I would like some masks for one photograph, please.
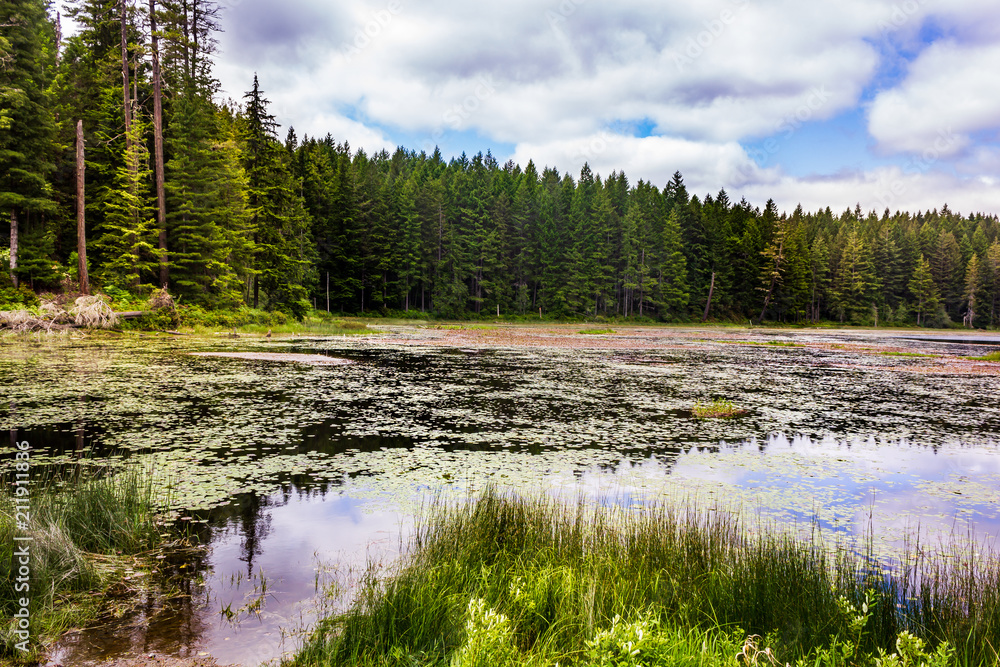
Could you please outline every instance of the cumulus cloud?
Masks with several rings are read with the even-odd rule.
[[[606,177],[613,171],[625,172],[634,183],[641,178],[662,188],[675,171],[681,171],[690,190],[694,192],[716,191],[724,184],[741,184],[775,179],[774,174],[757,166],[737,142],[712,143],[657,136],[642,138],[602,132],[570,139],[563,139],[546,142],[519,144],[511,158],[522,166],[532,159],[538,167],[553,167],[576,176],[586,162],[592,171]]]
[[[639,138],[603,132],[573,139],[520,144],[510,157],[522,166],[532,159],[538,167],[554,167],[575,177],[586,162],[594,173],[607,177],[613,171],[624,171],[634,185],[640,178],[662,188],[676,170],[681,172],[689,191],[702,197],[726,188],[731,200],[746,199],[757,207],[772,198],[780,210],[791,213],[800,203],[808,212],[830,207],[836,214],[859,205],[864,211],[940,209],[946,202],[953,210],[967,212],[991,212],[1000,210],[1000,191],[996,186],[1000,179],[981,175],[957,176],[930,165],[922,170],[912,166],[879,168],[868,171],[846,169],[833,175],[803,178],[790,176],[777,167],[765,168],[758,166],[737,142],[711,143],[664,137]]]
[[[884,150],[918,153],[933,151],[942,155],[956,155],[971,143],[971,134],[984,130],[1000,130],[1000,70],[996,67],[1000,59],[1000,44],[977,45],[969,46],[950,40],[931,45],[913,63],[904,82],[898,87],[879,94],[872,104],[869,117],[869,130]]]
[[[816,8],[777,1],[726,0],[679,6],[635,0],[611,5],[583,0],[562,0],[547,6],[526,0],[476,5],[449,0],[417,4],[409,0],[392,0],[382,5],[352,0],[338,4],[336,30],[329,17],[316,19],[314,0],[295,0],[304,17],[276,19],[255,0],[232,12],[235,25],[223,37],[223,49],[246,80],[257,69],[265,86],[288,88],[289,50],[310,51],[295,66],[311,75],[298,85],[307,88],[309,105],[297,107],[295,125],[314,124],[311,117],[344,105],[353,105],[383,125],[433,130],[447,111],[464,102],[484,77],[496,82],[497,94],[470,123],[480,133],[504,142],[575,136],[604,128],[611,122],[650,119],[657,133],[722,142],[770,134],[785,117],[796,113],[820,89],[826,91],[824,105],[812,113],[820,120],[854,104],[875,66],[878,54],[863,37],[876,30],[877,14],[859,0]]]
[[[483,143],[471,151],[514,145],[512,158],[577,174],[584,161],[601,174],[624,170],[634,182],[641,178],[662,186],[677,169],[699,194],[724,188],[759,204],[771,196],[789,211],[799,202],[808,207],[929,208],[948,202],[955,210],[1000,210],[989,184],[1000,176],[994,141],[982,143],[983,133],[995,132],[1000,114],[1000,76],[988,66],[1000,61],[1000,29],[980,0],[847,0],[804,3],[787,0],[720,0],[667,4],[644,0],[601,3],[590,0],[510,0],[468,4],[454,0],[348,0],[331,5],[321,0],[291,0],[278,10],[265,0],[239,0],[224,19],[218,73],[225,89],[236,98],[248,87],[256,70],[280,123],[295,126],[300,135],[331,135],[370,152],[395,146],[394,135],[407,136],[409,148],[428,149],[447,136],[481,137]],[[858,166],[820,175],[794,177],[782,171],[780,161],[766,170],[755,163],[739,142],[786,141],[801,128],[856,111],[869,98],[867,131],[883,153],[906,153],[911,162],[895,169]],[[947,36],[928,47],[926,34]]]
[[[910,172],[898,167],[886,167],[863,172],[847,172],[826,177],[804,178],[782,177],[777,180],[735,188],[731,191],[756,203],[773,197],[780,210],[791,211],[798,203],[811,212],[829,206],[836,214],[859,204],[864,211],[875,211],[880,214],[887,208],[891,211],[904,210],[910,211],[939,209],[947,203],[951,210],[967,214],[977,212],[992,213],[1000,210],[1000,191],[996,186],[996,180],[986,176],[960,177],[941,170],[929,170],[925,172]]]

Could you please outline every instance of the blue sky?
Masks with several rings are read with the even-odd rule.
[[[577,175],[585,160],[599,174],[623,169],[633,183],[642,178],[661,186],[679,169],[693,192],[703,194],[725,187],[734,201],[743,196],[760,207],[771,197],[786,211],[800,203],[807,208],[928,209],[948,204],[954,211],[1000,211],[1000,6],[975,0],[707,0],[685,4],[630,0],[511,0],[471,3],[454,0],[283,0],[224,0],[217,73],[226,95],[239,98],[257,73],[279,122],[303,135],[331,135],[369,152],[403,146],[420,150],[439,145],[447,156],[491,150],[498,160],[549,166]]]

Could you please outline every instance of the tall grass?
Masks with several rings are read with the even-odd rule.
[[[0,492],[0,620],[0,657],[26,657],[15,652],[12,616],[19,607],[19,598],[29,597],[34,648],[43,637],[55,635],[70,624],[80,623],[95,609],[73,603],[76,594],[99,591],[114,577],[114,556],[138,553],[155,545],[160,540],[154,511],[158,503],[150,475],[135,466],[116,474],[97,478],[81,478],[59,486],[50,480],[32,484],[30,498],[30,523],[26,532],[17,530],[13,498],[8,488]],[[17,562],[14,556],[16,535],[31,536],[29,592],[18,592],[15,587]]]
[[[773,530],[748,534],[731,515],[659,506],[636,511],[521,497],[489,491],[470,504],[435,504],[418,523],[406,563],[384,577],[369,570],[349,611],[324,620],[291,664],[298,665],[495,665],[510,664],[611,665],[736,664],[739,654],[744,664],[797,663],[813,665],[870,664],[890,665],[892,659],[931,662],[931,648],[947,640],[943,655],[962,665],[998,664],[992,647],[1000,646],[1000,573],[996,561],[915,561],[903,576],[890,576],[850,548],[830,549],[817,537],[804,541]]]

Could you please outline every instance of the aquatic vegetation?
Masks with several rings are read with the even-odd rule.
[[[724,399],[716,399],[710,403],[703,405],[700,401],[696,403],[692,410],[693,415],[699,419],[718,418],[729,418],[741,416],[748,414],[746,410],[735,406],[734,402]]]
[[[379,321],[370,335],[325,336],[331,329],[267,340],[257,335],[163,336],[99,333],[80,338],[0,339],[0,379],[9,400],[0,406],[0,429],[14,428],[33,445],[37,471],[90,468],[104,472],[134,461],[155,470],[157,488],[170,491],[171,515],[225,516],[248,497],[270,497],[283,488],[348,497],[369,518],[385,511],[408,517],[431,494],[460,499],[489,485],[592,499],[611,493],[626,508],[696,497],[708,506],[722,499],[752,516],[761,514],[795,535],[819,529],[830,541],[861,532],[873,516],[873,547],[881,556],[896,553],[909,528],[919,525],[929,538],[920,543],[931,548],[952,530],[975,530],[977,536],[996,535],[1000,525],[1000,415],[993,378],[911,372],[923,362],[872,353],[881,348],[973,355],[978,348],[810,332],[788,334],[808,348],[706,344],[698,339],[722,340],[711,331],[664,333],[663,327],[622,330],[615,336],[577,336],[580,325],[441,331]],[[724,396],[749,412],[741,419],[696,419],[690,404],[697,397]],[[350,358],[350,366],[278,364],[251,358],[258,353]],[[240,596],[205,601],[215,625],[227,603],[233,613],[255,600]],[[285,588],[276,585],[262,616],[271,619],[291,608]],[[729,660],[741,650],[745,638],[698,634],[699,640],[727,647]],[[195,358],[190,352],[246,353],[248,359]],[[688,636],[662,625],[648,631],[671,639]],[[0,445],[0,471],[11,469],[10,449]],[[830,351],[829,341],[854,342],[850,349]],[[245,525],[237,521],[230,529],[238,543]],[[241,628],[249,642],[257,620]],[[457,613],[466,614],[470,596],[461,601]],[[267,571],[280,579],[287,574],[272,567]],[[513,617],[484,597],[494,611]],[[213,596],[221,586],[209,576]],[[264,552],[284,545],[267,542]]]
[[[938,355],[911,352],[891,351],[882,351],[878,353],[884,356],[919,358],[936,358]]]
[[[324,619],[291,664],[389,665],[406,656],[425,656],[420,664],[496,664],[673,665],[702,656],[704,664],[731,664],[740,655],[744,664],[882,664],[987,665],[997,658],[989,647],[1000,645],[1000,564],[995,558],[963,560],[964,545],[956,545],[951,559],[904,558],[892,572],[875,568],[863,544],[827,545],[760,528],[751,531],[727,512],[667,505],[636,509],[565,502],[487,490],[469,502],[436,502],[419,518],[406,560],[393,570],[369,572],[351,609]]]
[[[971,356],[966,358],[970,360],[979,361],[1000,362],[1000,351],[996,351],[985,355],[979,356]]]
[[[606,335],[615,334],[616,330],[605,328],[603,329],[583,329],[576,332],[580,334],[591,335]]]

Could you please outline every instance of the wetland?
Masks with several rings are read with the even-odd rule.
[[[49,647],[52,664],[81,665],[138,653],[214,657],[222,664],[258,665],[293,651],[316,620],[351,597],[352,574],[397,557],[422,508],[437,498],[461,499],[489,488],[624,508],[660,503],[695,504],[796,533],[820,530],[834,543],[868,539],[886,564],[919,533],[922,545],[934,545],[956,535],[990,546],[1000,531],[1000,401],[996,400],[1000,363],[988,360],[1000,347],[996,337],[971,335],[924,336],[905,331],[628,327],[590,331],[577,326],[370,326],[370,335],[281,337],[108,335],[0,338],[0,381],[6,390],[0,417],[11,438],[0,450],[0,472],[10,481],[17,441],[31,443],[33,475],[65,476],[83,468],[105,475],[132,465],[146,469],[160,492],[162,516],[198,546],[165,556],[173,592],[151,584],[129,609],[92,627],[76,628]],[[698,417],[695,407],[719,402],[738,411],[725,419]]]

